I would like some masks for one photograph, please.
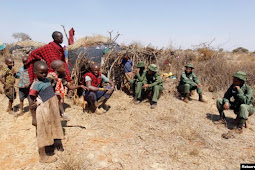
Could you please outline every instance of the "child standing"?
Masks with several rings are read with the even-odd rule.
[[[85,90],[88,88],[82,85],[76,86],[74,86],[72,85],[63,78],[66,76],[65,63],[61,60],[55,60],[51,63],[51,67],[53,70],[53,72],[49,72],[47,77],[50,81],[52,86],[53,86],[56,96],[57,95],[59,103],[60,113],[62,118],[67,121],[69,120],[65,113],[64,114],[64,110],[62,102],[64,102],[65,90],[64,86],[65,86],[69,89],[72,90],[80,88],[82,88]]]
[[[37,76],[37,80],[33,82],[29,93],[30,107],[32,114],[33,119],[32,124],[36,126],[36,133],[38,146],[39,150],[40,162],[47,163],[56,161],[55,157],[47,155],[45,149],[47,146],[54,145],[58,149],[62,149],[61,139],[64,137],[63,130],[61,125],[60,116],[58,105],[58,100],[51,85],[50,81],[46,78],[48,73],[48,67],[46,63],[42,61],[37,61],[34,65],[34,71]]]
[[[24,99],[26,99],[27,98],[29,94],[30,82],[29,76],[26,63],[27,63],[27,61],[28,57],[26,56],[22,56],[23,67],[19,69],[19,70],[16,75],[16,78],[19,78],[20,80],[18,85],[19,89],[20,106],[20,113],[18,114],[23,114],[23,107]]]
[[[5,63],[7,66],[7,67],[3,72],[1,76],[0,74],[0,80],[4,85],[4,91],[6,96],[9,100],[9,103],[7,111],[8,112],[11,114],[13,114],[12,106],[13,102],[16,97],[16,93],[14,85],[15,85],[15,77],[16,73],[13,67],[14,67],[14,61],[12,57],[6,57],[5,59]]]

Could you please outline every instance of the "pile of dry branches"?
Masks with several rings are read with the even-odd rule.
[[[114,51],[114,49],[106,54],[105,55],[103,59],[102,71],[106,74],[109,78],[114,80],[119,88],[123,82],[124,80],[124,69],[122,65],[118,65],[118,61],[125,56],[128,56],[133,62],[133,68],[140,61],[141,61],[145,62],[146,66],[147,66],[153,63],[159,65],[158,58],[162,57],[161,56],[162,50],[158,50],[154,48],[148,46],[146,47],[142,47],[137,44],[132,44],[128,46],[122,46],[122,51],[118,52],[119,51]]]

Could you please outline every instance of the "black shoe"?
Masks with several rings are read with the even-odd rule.
[[[155,109],[157,105],[157,103],[152,103],[151,105],[151,109]]]
[[[140,104],[141,102],[141,100],[137,100],[135,104]]]

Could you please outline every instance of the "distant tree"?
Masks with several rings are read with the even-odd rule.
[[[19,33],[15,33],[11,36],[15,39],[19,39],[17,40],[19,41],[31,40],[31,37],[27,34],[21,32]]]
[[[239,47],[235,49],[231,52],[236,53],[248,53],[250,51],[248,49],[241,47]]]
[[[220,47],[219,52],[223,52],[224,50],[225,49],[221,48]]]

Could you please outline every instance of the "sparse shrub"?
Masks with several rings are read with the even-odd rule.
[[[248,53],[250,51],[248,49],[241,47],[239,47],[235,49],[231,52],[236,53]]]
[[[200,61],[204,61],[210,59],[214,56],[215,56],[216,53],[217,52],[207,47],[203,47],[205,48],[198,48],[197,50],[200,54],[201,56],[197,59]]]
[[[19,33],[15,33],[11,36],[15,39],[19,39],[17,40],[19,41],[31,40],[31,37],[27,34],[21,32]]]

